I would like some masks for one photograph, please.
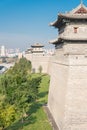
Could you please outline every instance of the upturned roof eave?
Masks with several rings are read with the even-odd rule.
[[[87,42],[87,38],[83,39],[73,38],[68,38],[60,37],[57,39],[49,41],[50,44],[59,44],[65,41],[74,41],[83,42]]]
[[[49,24],[51,25],[49,26],[53,26],[58,27],[58,23],[59,25],[60,23],[63,18],[71,20],[70,19],[72,20],[73,19],[79,20],[77,19],[82,20],[87,20],[87,14],[71,14],[73,15],[69,14],[62,14],[62,13],[58,15],[58,19],[55,21]]]
[[[59,38],[57,39],[55,39],[48,42],[51,44],[57,44],[63,39]]]
[[[33,45],[30,46],[33,47],[44,47],[44,45],[37,43]]]
[[[55,26],[58,22],[58,20],[55,21],[50,23],[49,25],[51,26]]]
[[[58,18],[57,20],[51,23],[50,22],[50,26],[58,27],[58,25],[61,21],[61,18]]]
[[[72,19],[87,19],[87,14],[61,14],[63,13],[59,14],[59,18],[61,19],[65,18]],[[56,23],[58,21],[57,19]]]

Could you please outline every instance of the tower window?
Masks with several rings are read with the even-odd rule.
[[[74,27],[74,33],[78,33],[77,32],[78,27]]]

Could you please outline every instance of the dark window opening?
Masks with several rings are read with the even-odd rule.
[[[74,33],[78,33],[77,32],[78,27],[74,27]]]

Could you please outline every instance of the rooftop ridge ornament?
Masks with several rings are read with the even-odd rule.
[[[83,4],[83,0],[81,0],[81,6]]]

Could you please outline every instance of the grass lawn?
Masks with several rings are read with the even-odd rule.
[[[43,104],[46,104],[47,103],[48,95],[49,81],[50,77],[47,75],[40,75],[42,76],[42,80],[40,85],[38,97],[37,101],[32,103],[29,108],[28,117],[24,120],[24,124],[23,122],[22,124],[20,120],[15,122],[13,125],[13,126],[10,127],[5,130],[52,130],[52,128],[48,120],[46,113],[45,113],[43,108]],[[36,76],[38,76],[38,74],[33,75]]]

